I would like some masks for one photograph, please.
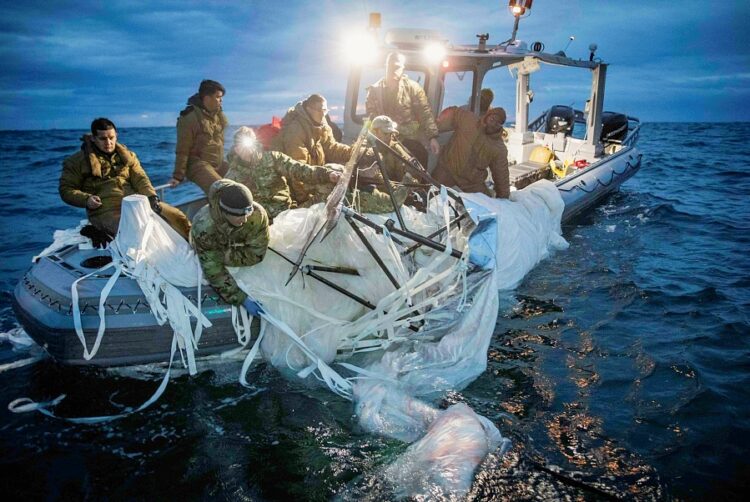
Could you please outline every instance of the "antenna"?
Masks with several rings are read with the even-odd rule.
[[[571,35],[569,38],[567,43],[564,48],[556,53],[555,55],[560,56],[567,57],[565,51],[567,51],[568,47],[569,47],[573,40],[575,40],[575,36]]]

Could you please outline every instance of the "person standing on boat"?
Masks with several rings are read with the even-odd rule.
[[[115,124],[107,118],[97,118],[91,124],[91,134],[83,135],[81,149],[75,154],[65,159],[59,183],[59,192],[63,201],[73,206],[86,208],[89,222],[97,230],[85,229],[92,235],[86,235],[97,240],[97,244],[102,246],[116,235],[119,226],[122,199],[128,195],[139,194],[147,196],[153,210],[162,217],[182,236],[187,240],[190,229],[190,222],[180,210],[160,201],[147,174],[142,167],[136,154],[117,142],[117,130]]]
[[[336,140],[332,129],[326,120],[328,109],[326,99],[319,94],[313,94],[289,109],[283,119],[280,131],[272,140],[271,149],[285,154],[295,160],[310,165],[322,166],[327,163],[344,163],[349,159],[351,152],[351,147]],[[294,180],[290,185],[293,197],[300,203],[306,203],[311,196],[311,192],[300,180]],[[311,203],[321,202],[314,199]]]
[[[472,112],[456,107],[449,107],[444,110],[438,119],[438,128],[442,131],[454,131],[448,143],[442,150],[433,177],[443,185],[456,187],[465,192],[482,192],[492,197],[508,198],[510,193],[507,149],[502,139],[503,125],[507,116],[503,108],[491,108],[479,119]],[[492,177],[495,192],[490,190],[486,183],[488,168]]]
[[[242,126],[235,132],[233,146],[227,157],[230,166],[225,178],[239,182],[248,187],[254,195],[254,200],[265,208],[268,213],[271,223],[278,214],[288,209],[297,207],[297,202],[292,197],[289,186],[293,183],[299,183],[309,188],[320,186],[323,193],[329,193],[340,177],[340,173],[325,167],[309,165],[295,160],[283,153],[276,151],[263,151],[252,128]]]
[[[263,260],[269,244],[269,222],[267,213],[261,205],[254,201],[251,191],[240,183],[226,179],[220,179],[209,186],[208,203],[194,216],[190,240],[197,254],[206,279],[224,301],[235,306],[243,305],[252,315],[257,315],[259,308],[238,285],[232,275],[228,272],[227,267],[253,266]]]
[[[482,88],[480,92],[480,105],[479,114],[484,115],[489,109],[494,99],[494,92],[489,88]],[[468,104],[461,106],[462,109],[470,111],[470,101]]]
[[[207,194],[212,182],[222,178],[226,174],[228,166],[224,159],[224,132],[228,124],[228,120],[222,110],[222,102],[226,89],[218,82],[211,80],[202,80],[199,91],[188,99],[186,108],[180,112],[180,116],[177,121],[177,137],[175,167],[169,183],[173,188],[186,178],[195,183]]]
[[[440,148],[437,138],[439,132],[428,100],[424,90],[418,83],[412,80],[404,73],[406,56],[397,52],[392,52],[386,58],[386,76],[367,88],[366,107],[366,113],[371,118],[381,115],[388,116],[399,124],[399,130],[404,146],[410,150],[423,166],[427,167],[428,155],[423,142],[428,141],[433,154],[438,156]]]

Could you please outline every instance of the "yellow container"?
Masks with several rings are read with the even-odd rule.
[[[532,150],[528,161],[541,164],[548,164],[554,157],[553,151],[546,147],[542,146],[537,146]]]

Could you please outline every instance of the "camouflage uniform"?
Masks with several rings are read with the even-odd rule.
[[[311,166],[294,160],[285,154],[276,151],[264,152],[257,163],[245,161],[233,151],[228,155],[229,169],[225,178],[244,184],[253,192],[254,200],[263,206],[267,211],[271,222],[280,213],[288,209],[297,207],[297,202],[291,197],[290,184],[295,182],[304,183],[308,188],[320,186],[319,192],[329,194],[334,184],[329,179],[330,170],[323,167]]]
[[[376,151],[380,154],[380,159],[382,159],[382,166],[388,176],[389,180],[393,182],[399,182],[403,181],[407,171],[403,161],[391,152],[378,143],[375,146]],[[388,145],[406,159],[413,157],[411,153],[406,150],[395,138],[391,138]],[[382,178],[382,174],[378,171],[378,175]]]
[[[229,167],[224,160],[224,132],[228,124],[228,120],[221,110],[211,114],[203,107],[199,95],[195,94],[188,101],[188,106],[181,112],[177,122],[177,139],[175,165],[172,177],[181,181],[186,177],[198,185],[206,194],[213,182],[223,177]]]
[[[239,227],[232,226],[225,218],[219,206],[219,195],[222,189],[231,185],[242,185],[230,180],[222,179],[213,183],[209,190],[208,203],[194,216],[190,239],[195,249],[207,280],[225,302],[239,306],[247,297],[227,270],[227,266],[252,266],[263,260],[269,243],[269,223],[266,211],[258,203],[253,202],[254,210],[245,224]]]
[[[124,197],[134,194],[140,194],[148,197],[157,195],[147,175],[143,169],[135,153],[130,151],[124,145],[117,143],[112,155],[105,154],[94,146],[91,135],[86,135],[81,138],[83,143],[79,152],[65,159],[59,183],[59,193],[64,202],[74,206],[86,208],[89,221],[92,225],[113,235],[117,233],[121,214],[121,202]],[[161,216],[181,235],[187,239],[190,229],[190,222],[180,210],[161,202]],[[90,209],[85,205],[91,195],[97,195],[102,201],[100,208]]]
[[[398,88],[394,91],[386,87],[386,79],[381,79],[367,89],[366,106],[366,112],[370,118],[380,115],[385,115],[396,121],[401,137],[410,140],[423,141],[438,137],[438,129],[429,102],[423,89],[418,83],[410,79],[407,75],[403,75],[399,82]]]
[[[472,112],[456,107],[449,107],[442,112],[438,120],[438,126],[441,131],[454,131],[447,145],[441,149],[438,163],[433,175],[438,182],[448,186],[457,186],[464,192],[483,192],[491,197],[508,198],[510,190],[507,148],[502,139],[502,132],[489,136],[485,133],[482,118],[477,118]],[[488,167],[492,176],[494,187],[494,194],[486,185],[487,171]],[[489,113],[497,109],[490,109]]]

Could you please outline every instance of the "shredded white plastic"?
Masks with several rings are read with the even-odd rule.
[[[412,253],[402,255],[407,239],[354,222],[382,262],[380,266],[344,215],[326,238],[313,243],[301,263],[302,271],[285,284],[310,232],[319,227],[326,213],[323,205],[280,213],[271,229],[270,248],[263,262],[251,267],[229,269],[243,290],[263,305],[261,334],[252,344],[239,377],[241,385],[252,386],[245,375],[258,354],[289,377],[321,382],[334,392],[353,401],[361,425],[370,431],[414,443],[388,472],[399,494],[426,497],[434,483],[449,496],[467,493],[476,467],[488,452],[506,448],[509,443],[491,422],[462,404],[441,411],[431,403],[447,391],[464,389],[486,369],[487,353],[498,315],[498,291],[515,288],[529,270],[553,250],[567,247],[560,230],[563,202],[555,185],[543,180],[511,195],[511,200],[492,199],[480,194],[461,194],[472,220],[450,225],[454,215],[445,188],[429,201],[426,214],[404,206],[401,213],[408,229],[425,236],[443,228],[448,229],[434,239],[445,246],[444,252],[422,246]],[[120,273],[136,279],[160,324],[169,322],[175,333],[172,356],[178,347],[192,373],[196,372],[195,354],[202,327],[211,326],[199,309],[182,296],[177,287],[201,284],[197,256],[175,232],[151,212],[146,199],[133,196],[124,199],[120,232],[111,247],[114,271],[112,285]],[[78,310],[73,308],[85,358],[94,357],[105,329],[103,303],[109,290],[105,287],[100,305],[100,331],[91,350],[85,345]],[[244,308],[233,308],[232,315],[240,346],[250,346],[249,317]],[[356,275],[326,271],[315,272],[363,301],[359,302],[307,275],[316,265],[356,271]],[[10,406],[12,411],[36,410],[47,414],[54,402],[41,404],[21,399]],[[379,225],[392,215],[368,215]],[[166,378],[157,392],[140,410],[156,399],[166,384]],[[462,253],[461,258],[451,256],[454,249]],[[190,319],[197,319],[193,330]]]

